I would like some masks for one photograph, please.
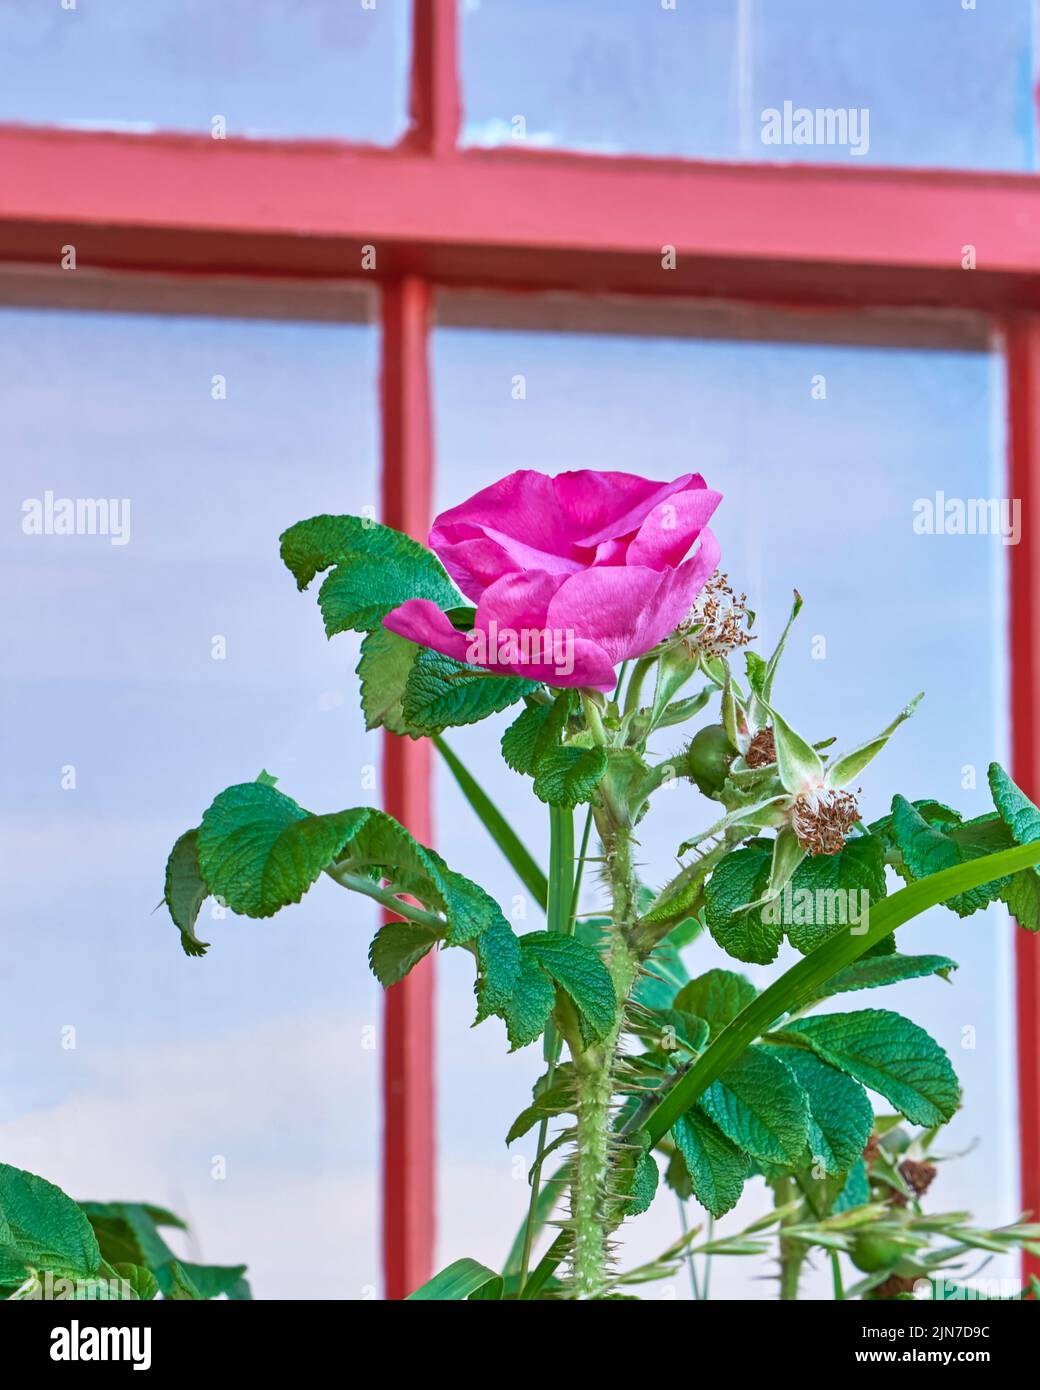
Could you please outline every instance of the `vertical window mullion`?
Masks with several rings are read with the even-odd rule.
[[[1010,549],[1010,613],[1012,757],[1014,778],[1032,799],[1040,802],[1040,736],[1035,719],[1040,699],[1040,629],[1036,626],[1040,605],[1040,537],[1034,519],[1040,509],[1040,314],[1026,314],[1011,321],[1007,328],[1009,495],[1020,500],[1024,520],[1019,543]],[[1015,932],[1017,1048],[1022,1209],[1040,1213],[1040,938],[1019,930]],[[1040,1259],[1024,1254],[1024,1274],[1040,1274]]]
[[[436,1151],[434,1052],[435,958],[432,953],[385,994],[383,1041],[383,1195],[382,1235],[385,1294],[388,1299],[401,1299],[431,1276],[435,1225],[435,1165]],[[381,405],[382,409],[382,521],[425,543],[431,521],[433,465],[428,339],[430,286],[419,278],[407,277],[384,285],[382,309]],[[384,733],[383,754],[383,807],[424,844],[432,840],[431,744]]]

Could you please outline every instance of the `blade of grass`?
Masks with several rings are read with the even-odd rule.
[[[498,808],[461,761],[440,735],[434,735],[432,740],[467,800],[528,891],[545,911],[547,907],[548,887],[546,876]]]

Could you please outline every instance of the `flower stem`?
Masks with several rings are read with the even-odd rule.
[[[630,832],[603,819],[601,828],[612,899],[612,918],[605,960],[614,985],[617,1002],[614,1024],[605,1037],[574,1054],[576,1078],[577,1150],[574,1161],[571,1200],[571,1213],[574,1241],[572,1256],[573,1286],[579,1298],[594,1299],[603,1296],[608,1283],[609,1236],[615,1222],[611,1211],[609,1175],[617,1139],[613,1132],[614,1071],[626,1000],[639,972],[639,959],[628,943],[628,934],[637,912]]]
[[[781,1219],[779,1248],[780,1256],[780,1300],[793,1301],[798,1299],[799,1278],[805,1255],[805,1245],[785,1238],[783,1232],[784,1226],[793,1224],[797,1219],[797,1215],[790,1215]],[[781,1207],[790,1204],[797,1195],[797,1187],[794,1178],[784,1176],[774,1184],[775,1206]]]
[[[547,910],[547,930],[569,934],[573,929],[577,887],[575,879],[573,811],[550,806],[550,849]],[[525,1227],[519,1275],[519,1290],[522,1294],[527,1279],[547,1136],[548,1118],[540,1120],[535,1159],[531,1175],[531,1195]],[[546,1089],[551,1087],[560,1050],[560,1035],[551,1019],[543,1037],[543,1054],[547,1064]],[[587,831],[582,850],[583,860],[587,841]]]

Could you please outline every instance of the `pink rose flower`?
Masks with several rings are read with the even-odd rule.
[[[436,518],[428,542],[460,589],[476,606],[473,632],[458,631],[435,603],[424,599],[411,599],[385,616],[384,625],[397,634],[463,662],[553,685],[613,690],[617,663],[643,655],[676,628],[719,563],[720,548],[707,523],[722,497],[694,473],[665,484],[622,472],[575,471],[552,476],[521,469]],[[699,539],[699,547],[689,559],[686,554]]]

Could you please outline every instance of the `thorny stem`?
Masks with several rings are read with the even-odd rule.
[[[572,1265],[574,1290],[580,1298],[593,1299],[603,1296],[608,1283],[609,1236],[613,1223],[608,1209],[610,1169],[617,1138],[612,1131],[615,1064],[627,997],[639,973],[639,959],[629,944],[628,935],[635,918],[637,906],[630,831],[603,820],[601,828],[612,900],[612,919],[605,961],[614,984],[617,1004],[614,1024],[608,1034],[591,1047],[575,1049],[577,1141],[571,1193],[571,1222],[574,1234]]]
[[[549,930],[569,935],[573,930],[575,901],[579,884],[575,880],[573,812],[569,809],[550,807],[550,852],[547,909],[547,925]],[[548,1116],[539,1123],[535,1162],[531,1174],[531,1196],[525,1227],[519,1275],[519,1291],[521,1295],[527,1280],[548,1128]],[[560,1050],[560,1035],[551,1020],[543,1038],[543,1054],[547,1064],[546,1089],[551,1088]],[[583,844],[583,858],[587,839],[587,829]]]

